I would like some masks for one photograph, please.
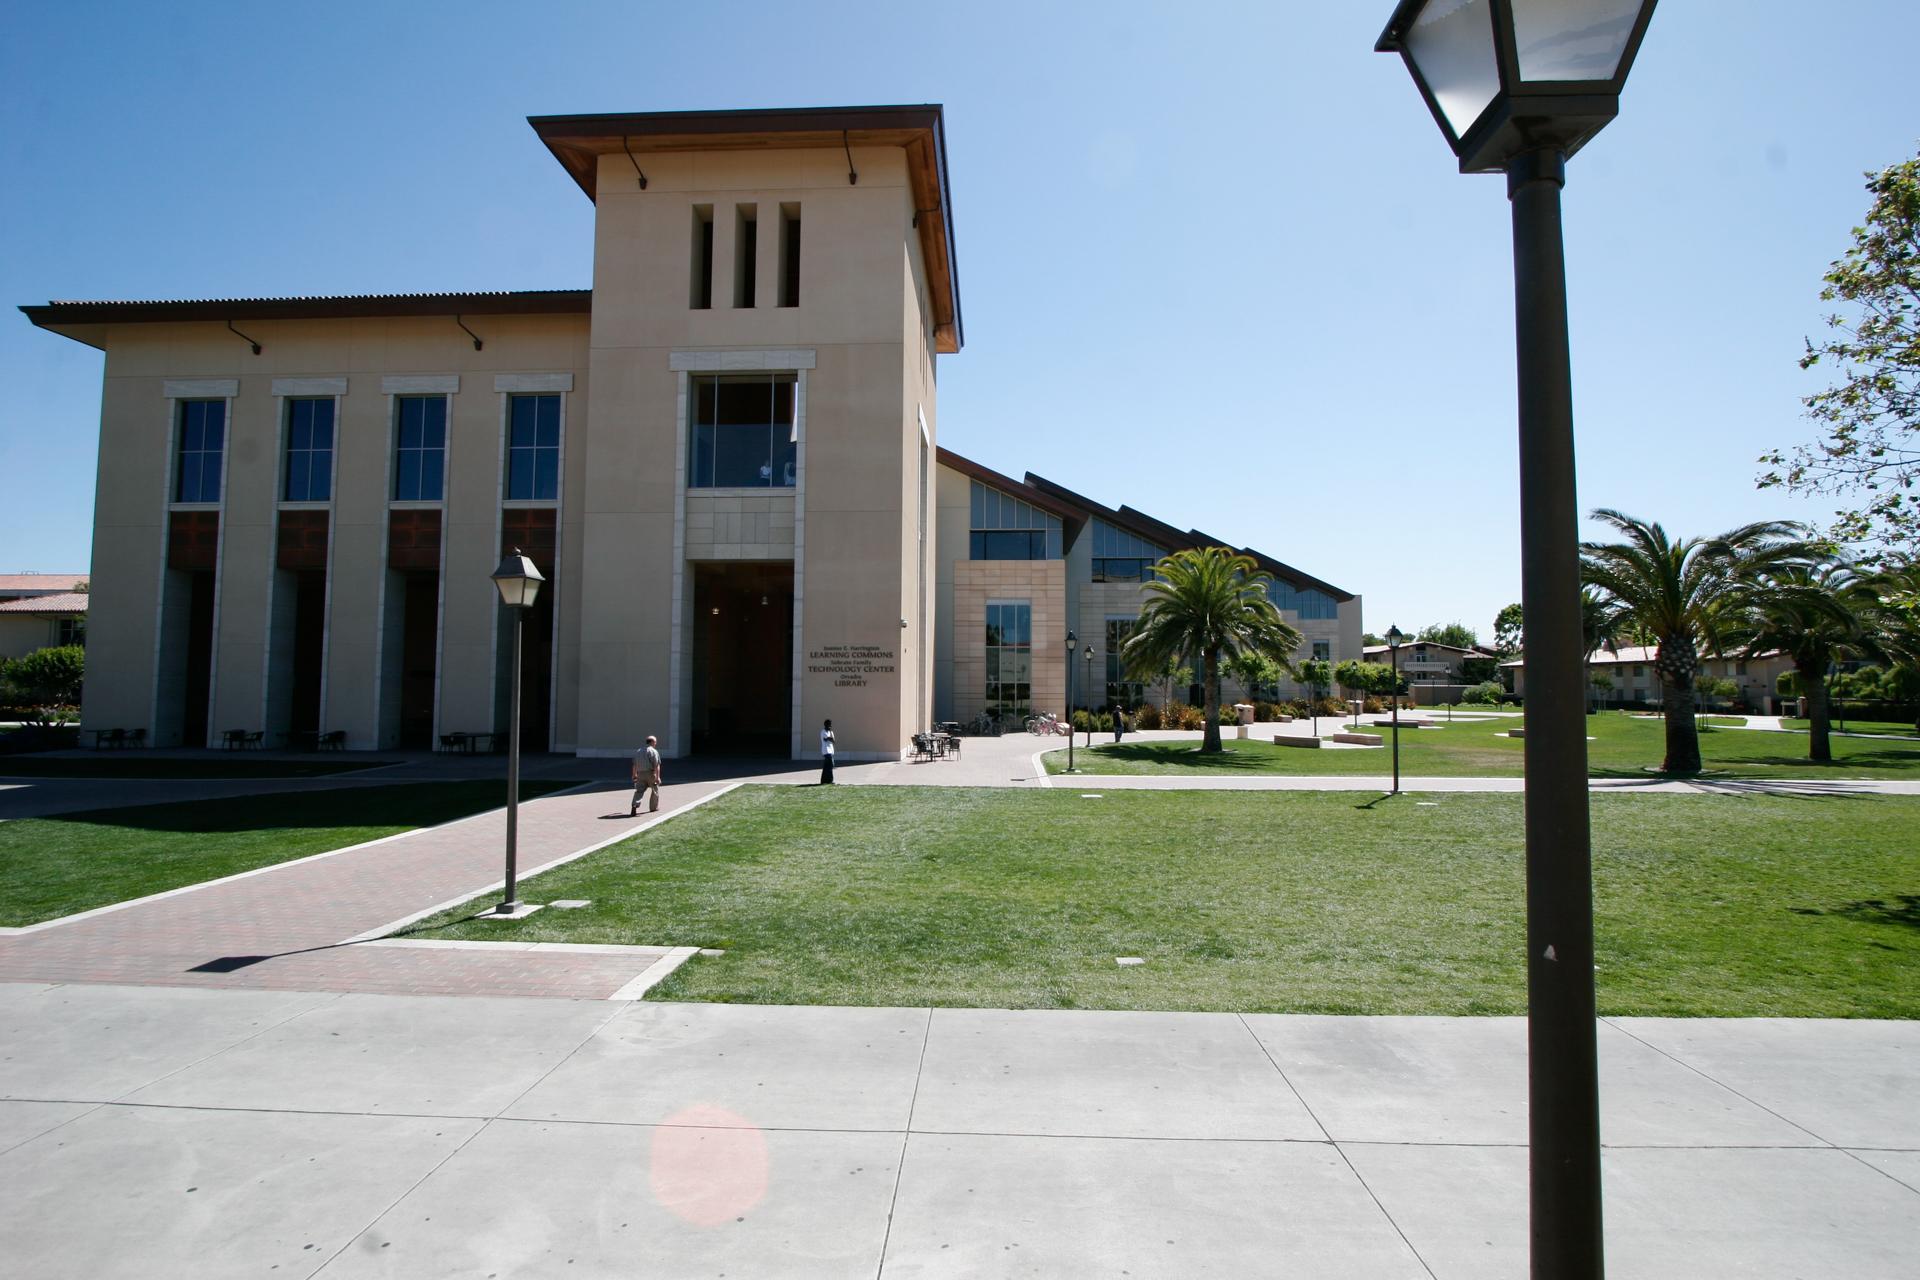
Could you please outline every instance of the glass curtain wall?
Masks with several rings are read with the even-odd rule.
[[[988,602],[986,609],[985,646],[985,709],[988,715],[999,719],[1020,720],[1032,713],[1031,604],[1027,601]]]

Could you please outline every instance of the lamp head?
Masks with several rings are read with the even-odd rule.
[[[1397,649],[1405,639],[1404,633],[1396,626],[1390,626],[1386,638],[1390,648]]]
[[[491,577],[499,592],[503,603],[513,608],[530,608],[534,603],[544,578],[531,559],[520,552],[519,548],[513,548],[502,560]]]
[[[1516,154],[1548,148],[1570,157],[1617,114],[1619,97],[1657,0],[1400,0],[1374,50],[1400,54],[1465,173],[1503,172]]]

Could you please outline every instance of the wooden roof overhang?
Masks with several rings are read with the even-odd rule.
[[[100,336],[86,327],[116,324],[192,321],[226,323],[280,320],[444,316],[588,314],[592,308],[591,289],[530,291],[142,301],[54,301],[41,305],[23,305],[19,309],[35,325],[94,346],[102,346]]]
[[[609,114],[529,117],[529,124],[590,199],[596,199],[597,166],[600,155],[806,149],[841,150],[854,147],[898,146],[905,152],[916,223],[934,309],[936,350],[947,355],[959,351],[964,341],[942,106],[922,105]]]

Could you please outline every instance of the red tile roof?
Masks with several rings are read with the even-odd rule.
[[[89,597],[87,593],[65,592],[0,600],[0,613],[13,614],[50,614],[54,615],[81,614],[87,612]]]
[[[0,575],[0,593],[15,594],[26,592],[50,593],[71,591],[88,581],[87,575],[66,573],[30,573],[13,575]]]

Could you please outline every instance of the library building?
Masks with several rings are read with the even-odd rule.
[[[1236,544],[1089,498],[1029,472],[1016,479],[940,446],[935,365],[964,345],[950,178],[939,106],[533,117],[533,132],[596,209],[591,290],[160,301],[58,301],[21,308],[34,324],[105,352],[83,721],[140,730],[157,746],[216,746],[236,731],[271,748],[325,742],[357,750],[425,749],[505,735],[515,623],[489,578],[505,552],[518,547],[546,579],[521,628],[522,744],[525,750],[623,756],[653,733],[666,754],[813,756],[821,720],[832,717],[842,760],[897,759],[930,723],[1065,710],[1071,677],[1075,705],[1135,704],[1161,694],[1128,678],[1117,653],[1138,615],[1153,562],[1179,548]],[[1360,597],[1243,546],[1273,577],[1274,600],[1317,657],[1361,657]]]

